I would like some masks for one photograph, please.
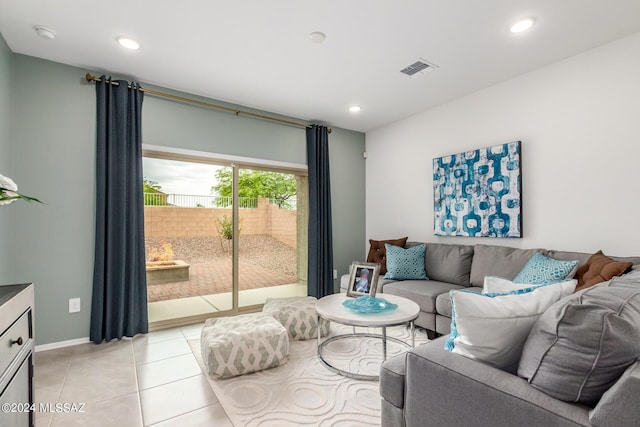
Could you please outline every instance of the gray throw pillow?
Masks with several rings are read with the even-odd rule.
[[[551,306],[536,322],[524,346],[517,374],[528,380],[531,385],[549,395],[561,400],[594,406],[605,392],[613,385],[629,366],[640,357],[640,281],[623,277],[573,294]]]
[[[425,268],[430,279],[468,287],[470,284],[470,273],[474,250],[473,246],[430,243],[427,246],[425,260]]]
[[[482,287],[486,276],[495,276],[513,280],[534,254],[539,252],[545,255],[545,251],[541,249],[530,249],[526,250],[515,248],[497,246],[481,245],[476,245],[474,248],[473,260],[471,266],[470,279],[471,286]]]

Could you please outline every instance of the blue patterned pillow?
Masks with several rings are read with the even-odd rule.
[[[396,246],[385,244],[386,256],[387,272],[384,277],[385,279],[400,280],[428,280],[425,269],[425,260],[426,244],[422,244],[406,249]]]
[[[575,274],[575,270],[579,261],[562,261],[553,259],[545,256],[539,253],[535,253],[529,260],[525,266],[515,278],[512,282],[516,283],[539,284],[547,284],[560,282],[573,277],[572,272]]]

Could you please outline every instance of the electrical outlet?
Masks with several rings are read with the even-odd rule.
[[[338,273],[337,269],[334,269],[333,272],[333,279],[337,279],[338,277]]]
[[[76,313],[81,311],[81,299],[79,298],[71,298],[73,299],[69,299],[69,313]]]

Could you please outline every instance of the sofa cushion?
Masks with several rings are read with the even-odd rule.
[[[493,294],[508,293],[513,291],[531,288],[542,285],[536,284],[519,283],[502,278],[493,276],[487,276],[485,279],[484,286],[482,290],[482,294]],[[564,288],[563,298],[573,293],[577,282],[575,279],[572,279],[556,283],[565,283]]]
[[[404,353],[386,360],[382,365],[380,376],[380,391],[382,398],[386,400],[390,403],[399,408],[404,408],[404,392],[406,365],[406,354]]]
[[[406,249],[385,243],[387,259],[387,272],[383,278],[395,280],[429,280],[425,271],[425,258],[426,244],[422,244],[417,246]]]
[[[406,421],[394,424],[382,424],[382,426],[477,427],[568,427],[589,426],[587,409],[580,405],[574,405],[554,399],[530,386],[526,381],[513,375],[480,363],[475,363],[462,356],[445,351],[443,347],[443,337],[425,344],[418,346],[407,353],[405,408]],[[636,412],[632,405],[629,412]],[[632,423],[623,427],[632,427]],[[619,418],[611,415],[612,419]]]
[[[634,411],[628,410],[631,408],[638,408],[637,400],[640,395],[640,361],[637,361],[629,367],[621,377],[610,389],[605,392],[595,408],[589,413],[589,420],[594,426],[603,427],[637,427],[639,418],[637,409]]]
[[[382,277],[387,272],[386,261],[386,251],[385,244],[388,244],[401,247],[404,247],[408,238],[409,237],[403,237],[403,238],[387,240],[377,240],[369,239],[370,249],[367,258],[367,262],[379,263],[381,267],[379,273]]]
[[[517,373],[535,387],[557,399],[589,405],[595,405],[606,390],[610,388],[629,366],[640,357],[640,275],[630,278],[617,278],[609,282],[579,292],[559,302],[550,308],[540,317],[525,344]]]
[[[547,250],[545,255],[556,260],[569,261],[578,260],[578,267],[584,265],[587,261],[590,255],[591,254],[579,252],[560,251],[556,250]]]
[[[532,284],[544,284],[555,283],[573,278],[576,271],[578,262],[577,260],[567,261],[557,260],[547,257],[540,253],[536,253],[528,260],[526,264],[513,281],[517,283]]]
[[[483,287],[485,276],[498,276],[513,280],[535,253],[540,252],[544,254],[544,250],[538,249],[530,249],[526,250],[506,247],[481,245],[476,245],[474,249],[474,254],[471,269],[470,282],[472,286],[479,287]]]
[[[396,282],[395,280],[387,279],[383,277],[379,277],[376,287],[376,293],[382,293],[384,292],[384,288],[388,283],[392,283]]]
[[[610,258],[604,255],[601,250],[589,257],[588,261],[577,270],[576,277],[578,284],[576,291],[582,290],[603,282],[610,280],[614,277],[620,275],[630,268],[633,264],[630,262],[617,262]]]
[[[470,274],[474,251],[473,246],[430,243],[427,246],[425,258],[425,269],[430,279],[439,281],[452,283],[457,285],[466,286],[470,286]]]
[[[517,369],[522,347],[538,317],[549,307],[564,296],[574,292],[576,281],[537,286],[500,294],[480,294],[463,290],[451,291],[452,309],[451,336],[446,341],[445,348],[450,351],[488,364],[494,367],[515,373]]]
[[[436,310],[437,314],[451,318],[452,314],[451,300],[448,293],[443,293],[436,298]],[[464,289],[475,292],[480,293],[482,292],[483,288],[477,287],[468,287],[470,288],[459,287],[459,289]]]
[[[429,313],[436,313],[436,299],[440,294],[447,293],[453,289],[462,289],[463,287],[449,283],[430,280],[428,281],[406,281],[389,283],[384,286],[384,293],[389,294],[396,295],[407,298],[415,302],[419,305],[421,311]]]
[[[640,257],[620,257],[610,256],[614,261],[621,262],[630,262],[633,264],[631,268],[632,271],[635,271],[640,270]]]

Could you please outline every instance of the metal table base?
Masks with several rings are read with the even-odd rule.
[[[346,377],[360,380],[375,381],[379,381],[379,375],[368,375],[352,372],[337,368],[324,358],[323,353],[323,349],[330,343],[345,339],[354,338],[378,338],[382,340],[383,352],[383,363],[387,358],[387,341],[389,340],[410,349],[415,346],[415,328],[414,321],[409,321],[409,325],[411,337],[411,344],[394,337],[388,337],[386,331],[387,327],[401,326],[407,324],[407,322],[395,325],[389,325],[385,327],[381,327],[383,334],[361,333],[356,333],[354,328],[354,333],[338,335],[322,341],[320,331],[318,327],[317,348],[318,359],[330,370]],[[319,316],[318,321],[319,326],[321,318]]]

